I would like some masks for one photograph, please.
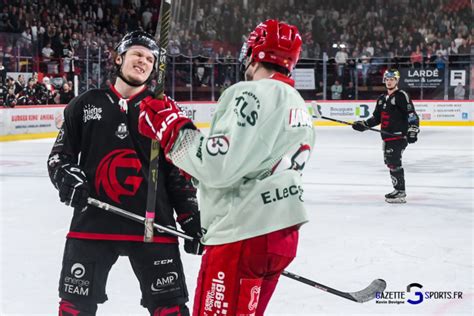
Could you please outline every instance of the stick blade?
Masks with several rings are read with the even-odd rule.
[[[322,115],[318,106],[316,102],[317,101],[311,101],[310,106],[308,109],[313,118],[321,118],[321,114]]]
[[[363,303],[371,300],[375,298],[377,293],[380,293],[384,291],[387,285],[385,280],[381,279],[377,279],[373,281],[372,282],[372,283],[364,289],[357,292],[350,292],[349,295],[353,297],[356,302]]]

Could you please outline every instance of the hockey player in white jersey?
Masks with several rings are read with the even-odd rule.
[[[181,113],[175,102],[167,97],[163,100],[148,98],[142,101],[139,125],[141,133],[159,141],[168,159],[193,178],[198,188],[203,236],[201,240],[205,247],[194,300],[193,315],[262,315],[273,293],[282,271],[289,265],[296,255],[299,227],[308,220],[303,203],[302,172],[313,148],[315,137],[312,119],[304,100],[295,88],[290,73],[299,59],[302,42],[301,37],[296,27],[276,20],[268,20],[258,25],[250,34],[243,51],[246,81],[238,83],[228,88],[219,99],[208,136],[197,130],[189,119]]]

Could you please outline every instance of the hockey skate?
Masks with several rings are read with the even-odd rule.
[[[404,190],[399,190],[395,189],[394,191],[385,195],[385,201],[389,203],[406,203],[406,194]]]

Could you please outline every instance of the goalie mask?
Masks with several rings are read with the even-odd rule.
[[[115,51],[118,56],[123,56],[132,46],[137,45],[142,46],[150,50],[155,58],[154,62],[153,69],[148,79],[144,82],[140,84],[130,82],[126,79],[124,77],[122,73],[122,65],[116,64],[117,71],[117,75],[128,84],[132,86],[140,86],[150,81],[156,71],[160,54],[160,49],[155,40],[151,35],[143,31],[133,31],[126,34],[116,46]]]
[[[383,79],[383,83],[385,83],[387,78],[394,78],[398,82],[400,78],[400,73],[397,69],[393,68],[389,69],[388,69],[384,72]]]
[[[302,44],[302,40],[298,30],[295,26],[274,20],[268,20],[259,24],[250,34],[247,41],[242,47],[239,60],[242,64],[246,63],[249,58],[251,62],[266,62],[278,65],[285,68],[291,73],[299,58]]]

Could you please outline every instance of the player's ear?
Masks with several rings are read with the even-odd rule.
[[[121,55],[119,55],[115,57],[115,64],[120,65],[122,65],[123,59]]]

